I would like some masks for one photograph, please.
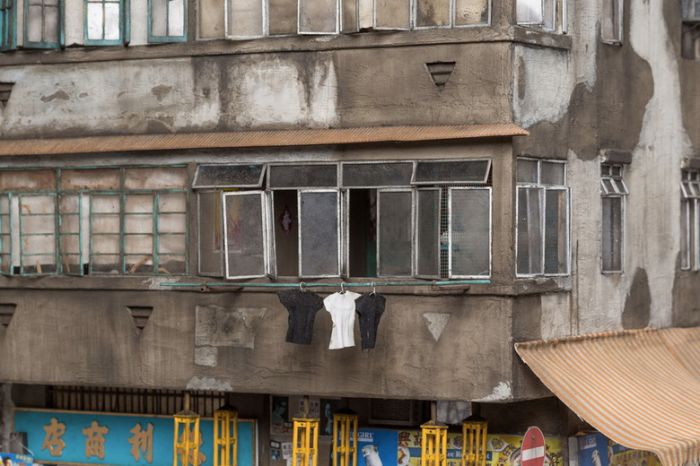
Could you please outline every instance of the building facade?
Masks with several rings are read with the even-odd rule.
[[[245,417],[257,420],[254,462],[262,466],[283,464],[275,445],[288,441],[288,431],[274,423],[276,408],[290,410],[305,396],[355,409],[364,425],[414,427],[430,418],[432,401],[443,421],[454,402],[458,413],[480,412],[493,432],[521,435],[529,425],[540,425],[548,436],[566,438],[582,424],[527,368],[514,352],[513,343],[617,330],[698,326],[700,255],[700,4],[695,0],[603,1],[527,0],[0,0],[0,380],[3,384],[1,450],[21,452],[33,434],[16,428],[30,409],[170,415],[182,408],[184,392],[191,393],[202,416],[229,399]],[[307,301],[347,290],[387,299],[372,349],[363,349],[357,329],[354,348],[330,350],[332,315]],[[48,445],[39,449],[57,462],[94,463],[96,454],[79,461],[55,455]],[[303,328],[310,340],[289,335],[294,326]],[[279,293],[294,294],[286,307]]]

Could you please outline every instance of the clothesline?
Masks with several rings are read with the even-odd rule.
[[[160,286],[177,288],[198,287],[229,287],[252,288],[356,288],[360,287],[365,288],[399,286],[434,286],[441,287],[450,286],[491,284],[490,280],[484,279],[467,279],[463,280],[414,281],[383,281],[361,282],[337,282],[333,283],[323,282],[276,283],[236,282],[216,282],[194,283],[168,282],[161,283]]]

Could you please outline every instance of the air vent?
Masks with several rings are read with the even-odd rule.
[[[426,63],[426,67],[435,86],[441,88],[445,86],[454,70],[456,62],[453,61],[449,62],[436,62]]]
[[[4,328],[6,329],[9,325],[15,312],[16,308],[16,304],[10,303],[0,303],[0,327]]]
[[[0,82],[0,108],[5,108],[10,98],[14,83]]]
[[[139,334],[145,327],[153,311],[153,306],[127,306],[133,321],[137,329]]]

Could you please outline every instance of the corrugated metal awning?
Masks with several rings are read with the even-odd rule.
[[[0,156],[42,155],[142,151],[190,149],[274,147],[354,144],[392,142],[411,142],[525,136],[529,133],[516,124],[499,124],[443,126],[408,126],[320,129],[247,131],[195,133],[184,133],[145,135],[102,136],[71,138],[41,139],[0,139]]]
[[[680,466],[700,460],[700,350],[700,327],[688,329],[641,330],[598,334],[548,341],[519,343],[515,345],[517,353],[547,387],[576,414],[611,439],[629,448],[655,452],[665,466]]]

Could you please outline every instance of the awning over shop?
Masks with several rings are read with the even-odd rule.
[[[700,461],[700,327],[689,329],[640,330],[598,334],[547,341],[519,343],[515,346],[517,353],[547,387],[576,414],[611,439],[629,448],[655,452],[665,466],[679,466]]]
[[[527,136],[528,132],[514,123],[445,126],[403,126],[276,130],[186,133],[107,136],[98,136],[71,138],[39,139],[0,139],[0,156],[44,155],[165,150],[184,149],[234,148],[274,147],[408,142],[438,141]]]

